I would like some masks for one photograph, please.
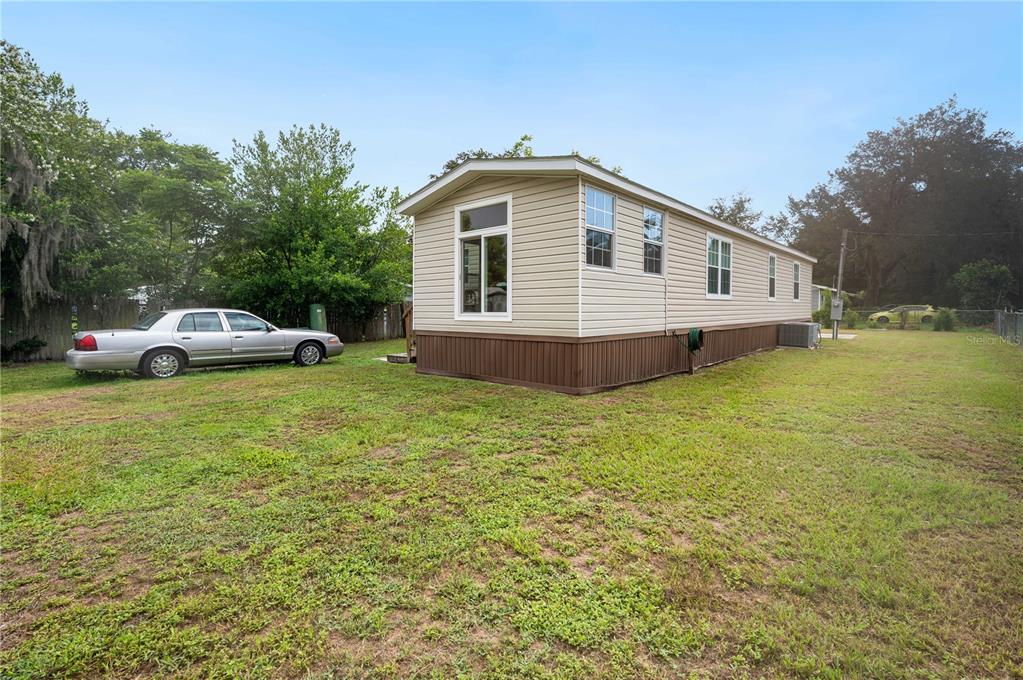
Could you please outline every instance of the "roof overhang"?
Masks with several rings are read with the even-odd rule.
[[[575,156],[559,157],[494,159],[472,159],[465,162],[407,197],[398,204],[397,210],[404,215],[414,215],[480,177],[486,175],[518,175],[581,176],[598,181],[639,197],[651,204],[675,211],[714,228],[767,246],[813,263],[817,262],[816,258],[788,246],[725,222],[701,210],[667,195],[634,182]]]

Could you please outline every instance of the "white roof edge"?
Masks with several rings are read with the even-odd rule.
[[[411,214],[432,196],[469,173],[499,169],[503,172],[517,173],[534,172],[577,172],[576,161],[572,156],[563,158],[535,159],[526,158],[516,159],[470,159],[447,173],[429,183],[400,202],[397,207],[397,211],[404,214]]]
[[[493,171],[499,170],[503,173],[577,173],[606,183],[665,207],[694,218],[727,232],[768,246],[814,263],[816,258],[784,244],[727,223],[705,212],[667,195],[634,182],[576,157],[556,157],[554,158],[486,159],[471,159],[410,195],[398,204],[397,211],[404,214],[414,214],[415,210],[429,202],[429,198],[469,173]]]

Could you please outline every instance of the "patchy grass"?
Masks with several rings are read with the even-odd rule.
[[[412,368],[372,361],[401,343],[353,345],[344,356],[315,369],[275,366],[194,373],[161,383],[117,375],[85,380],[56,364],[3,370],[3,471],[0,675],[13,678],[94,675],[385,677],[1012,677],[1023,672],[1023,351],[997,343],[976,343],[966,334],[886,331],[826,345],[820,352],[785,350],[761,354],[698,372],[583,398],[416,374]]]

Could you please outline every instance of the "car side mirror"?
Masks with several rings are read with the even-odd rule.
[[[266,332],[272,332],[278,329],[275,328],[275,327],[268,323],[266,326]]]

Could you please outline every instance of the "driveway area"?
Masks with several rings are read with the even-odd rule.
[[[18,678],[84,675],[219,677],[760,677],[1009,677],[1023,673],[1023,356],[1018,347],[972,340],[977,334],[888,330],[825,345],[818,351],[786,349],[603,394],[576,397],[488,383],[415,375],[413,367],[374,361],[404,342],[350,344],[344,356],[317,367],[270,366],[191,373],[164,382],[127,377],[84,379],[58,365],[3,369],[0,676]]]

